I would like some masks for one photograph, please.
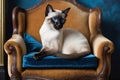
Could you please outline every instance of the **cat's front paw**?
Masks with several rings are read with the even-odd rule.
[[[32,57],[36,60],[40,58],[40,55],[38,54],[36,54]]]

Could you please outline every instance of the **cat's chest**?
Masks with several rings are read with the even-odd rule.
[[[42,29],[39,31],[42,42],[43,46],[48,48],[49,49],[54,49],[54,51],[59,51],[57,50],[61,49],[60,42],[61,44],[61,33],[58,31],[50,30],[46,29]]]
[[[39,31],[40,37],[41,35],[41,39],[48,40],[58,39],[60,36],[60,32],[58,31],[53,30],[49,29],[41,28]]]

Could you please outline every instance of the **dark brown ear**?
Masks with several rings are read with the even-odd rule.
[[[53,8],[49,3],[46,8],[45,15],[46,16],[48,16],[48,13],[53,12],[55,12]]]
[[[62,14],[63,12],[67,17],[68,11],[69,13],[70,8],[66,8],[65,10],[62,10]]]

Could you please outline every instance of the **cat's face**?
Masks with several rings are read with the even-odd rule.
[[[54,10],[50,4],[48,4],[46,8],[46,10],[45,14],[46,18],[50,21],[51,24],[53,24],[54,28],[58,30],[62,28],[66,20],[67,14],[69,12],[70,8],[68,8],[64,10]]]

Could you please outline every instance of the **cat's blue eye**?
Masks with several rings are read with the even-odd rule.
[[[65,19],[61,19],[61,23],[65,23]]]
[[[54,17],[50,19],[55,22],[58,20],[56,19],[58,18]]]

